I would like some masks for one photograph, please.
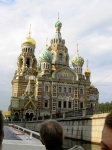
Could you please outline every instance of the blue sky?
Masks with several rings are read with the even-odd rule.
[[[55,1],[49,0],[0,0],[0,84],[0,109],[7,110],[10,103],[11,92],[12,88],[11,82],[13,78],[15,71],[17,67],[17,61],[18,57],[21,52],[21,45],[22,41],[26,36],[28,32],[30,24],[32,25],[31,34],[37,43],[35,53],[38,61],[38,56],[41,51],[45,50],[46,40],[47,36],[50,45],[50,40],[54,37],[55,33],[55,29],[54,25],[57,20],[58,16],[58,12],[60,12],[60,20],[62,23],[62,28],[61,30],[62,38],[65,39],[66,45],[68,49],[70,57],[70,61],[75,55],[77,42],[79,46],[79,54],[84,58],[85,62],[88,58],[89,64],[89,68],[91,71],[91,81],[93,85],[99,89],[99,102],[112,101],[112,47],[112,0],[77,0],[59,0]],[[84,62],[83,71],[84,72],[86,68],[86,64]],[[71,60],[70,63],[71,66]]]

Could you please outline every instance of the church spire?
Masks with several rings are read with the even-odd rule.
[[[31,23],[30,25],[28,35],[30,38],[31,34]]]
[[[91,72],[88,67],[88,59],[86,62],[86,69],[85,73],[91,74]]]
[[[46,50],[48,46],[48,38],[46,38]]]
[[[78,48],[78,44],[77,42],[76,51],[77,56],[79,52]]]
[[[58,22],[59,20],[59,11],[58,13]]]
[[[88,68],[88,59],[86,62],[87,70]]]

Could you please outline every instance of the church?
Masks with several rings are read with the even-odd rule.
[[[62,113],[76,110],[90,108],[94,108],[96,111],[98,106],[99,94],[98,89],[94,87],[91,83],[91,72],[88,67],[88,62],[85,72],[83,73],[84,58],[79,55],[78,44],[76,48],[76,53],[72,59],[72,69],[69,65],[69,56],[68,49],[64,40],[61,35],[61,30],[62,24],[59,20],[55,24],[55,33],[54,37],[51,41],[50,46],[46,45],[46,50],[41,53],[37,60],[35,56],[36,41],[31,37],[30,31],[28,35],[23,41],[21,47],[21,51],[17,61],[17,65],[12,82],[12,95],[10,101],[9,111],[11,112],[11,120],[19,120],[23,119],[30,120],[36,119],[38,117],[48,115],[53,115],[58,111]]]

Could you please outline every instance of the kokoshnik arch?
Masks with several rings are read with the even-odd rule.
[[[31,37],[30,31],[29,33],[22,43],[21,48],[21,53],[17,61],[17,68],[15,72],[14,77],[12,81],[12,93],[11,100],[9,108],[9,112],[11,112],[11,116],[10,116],[12,120],[24,119],[28,120],[29,119],[31,120],[35,118],[39,115],[46,115],[53,114],[57,111],[64,112],[68,111],[94,107],[95,110],[97,110],[99,95],[98,89],[94,87],[91,83],[91,79],[90,78],[91,72],[88,67],[88,62],[87,67],[83,74],[83,69],[84,59],[79,55],[78,46],[77,44],[76,53],[72,60],[72,69],[69,65],[69,56],[68,49],[65,45],[65,40],[62,38],[60,30],[61,30],[62,24],[59,20],[55,24],[55,28],[56,30],[55,35],[51,42],[50,46],[46,46],[46,50],[41,53],[38,60],[35,56],[36,41]]]

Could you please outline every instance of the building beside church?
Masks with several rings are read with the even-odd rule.
[[[55,112],[60,111],[61,113],[73,110],[76,110],[95,107],[93,109],[97,109],[98,100],[99,98],[99,94],[98,89],[94,87],[91,83],[91,72],[88,68],[88,63],[86,69],[84,73],[83,72],[84,59],[79,54],[78,45],[76,49],[76,53],[72,59],[72,63],[73,67],[71,68],[69,65],[69,56],[68,49],[66,46],[65,41],[62,37],[60,31],[63,24],[58,20],[55,24],[55,28],[56,30],[55,35],[51,42],[50,46],[46,46],[46,50],[41,53],[38,59],[35,56],[36,41],[31,37],[30,31],[29,33],[22,43],[20,56],[18,57],[17,64],[17,68],[15,72],[14,77],[12,81],[12,94],[9,109],[11,112],[11,118],[14,120],[22,119],[31,120],[36,118],[39,116],[44,115],[55,114]]]

